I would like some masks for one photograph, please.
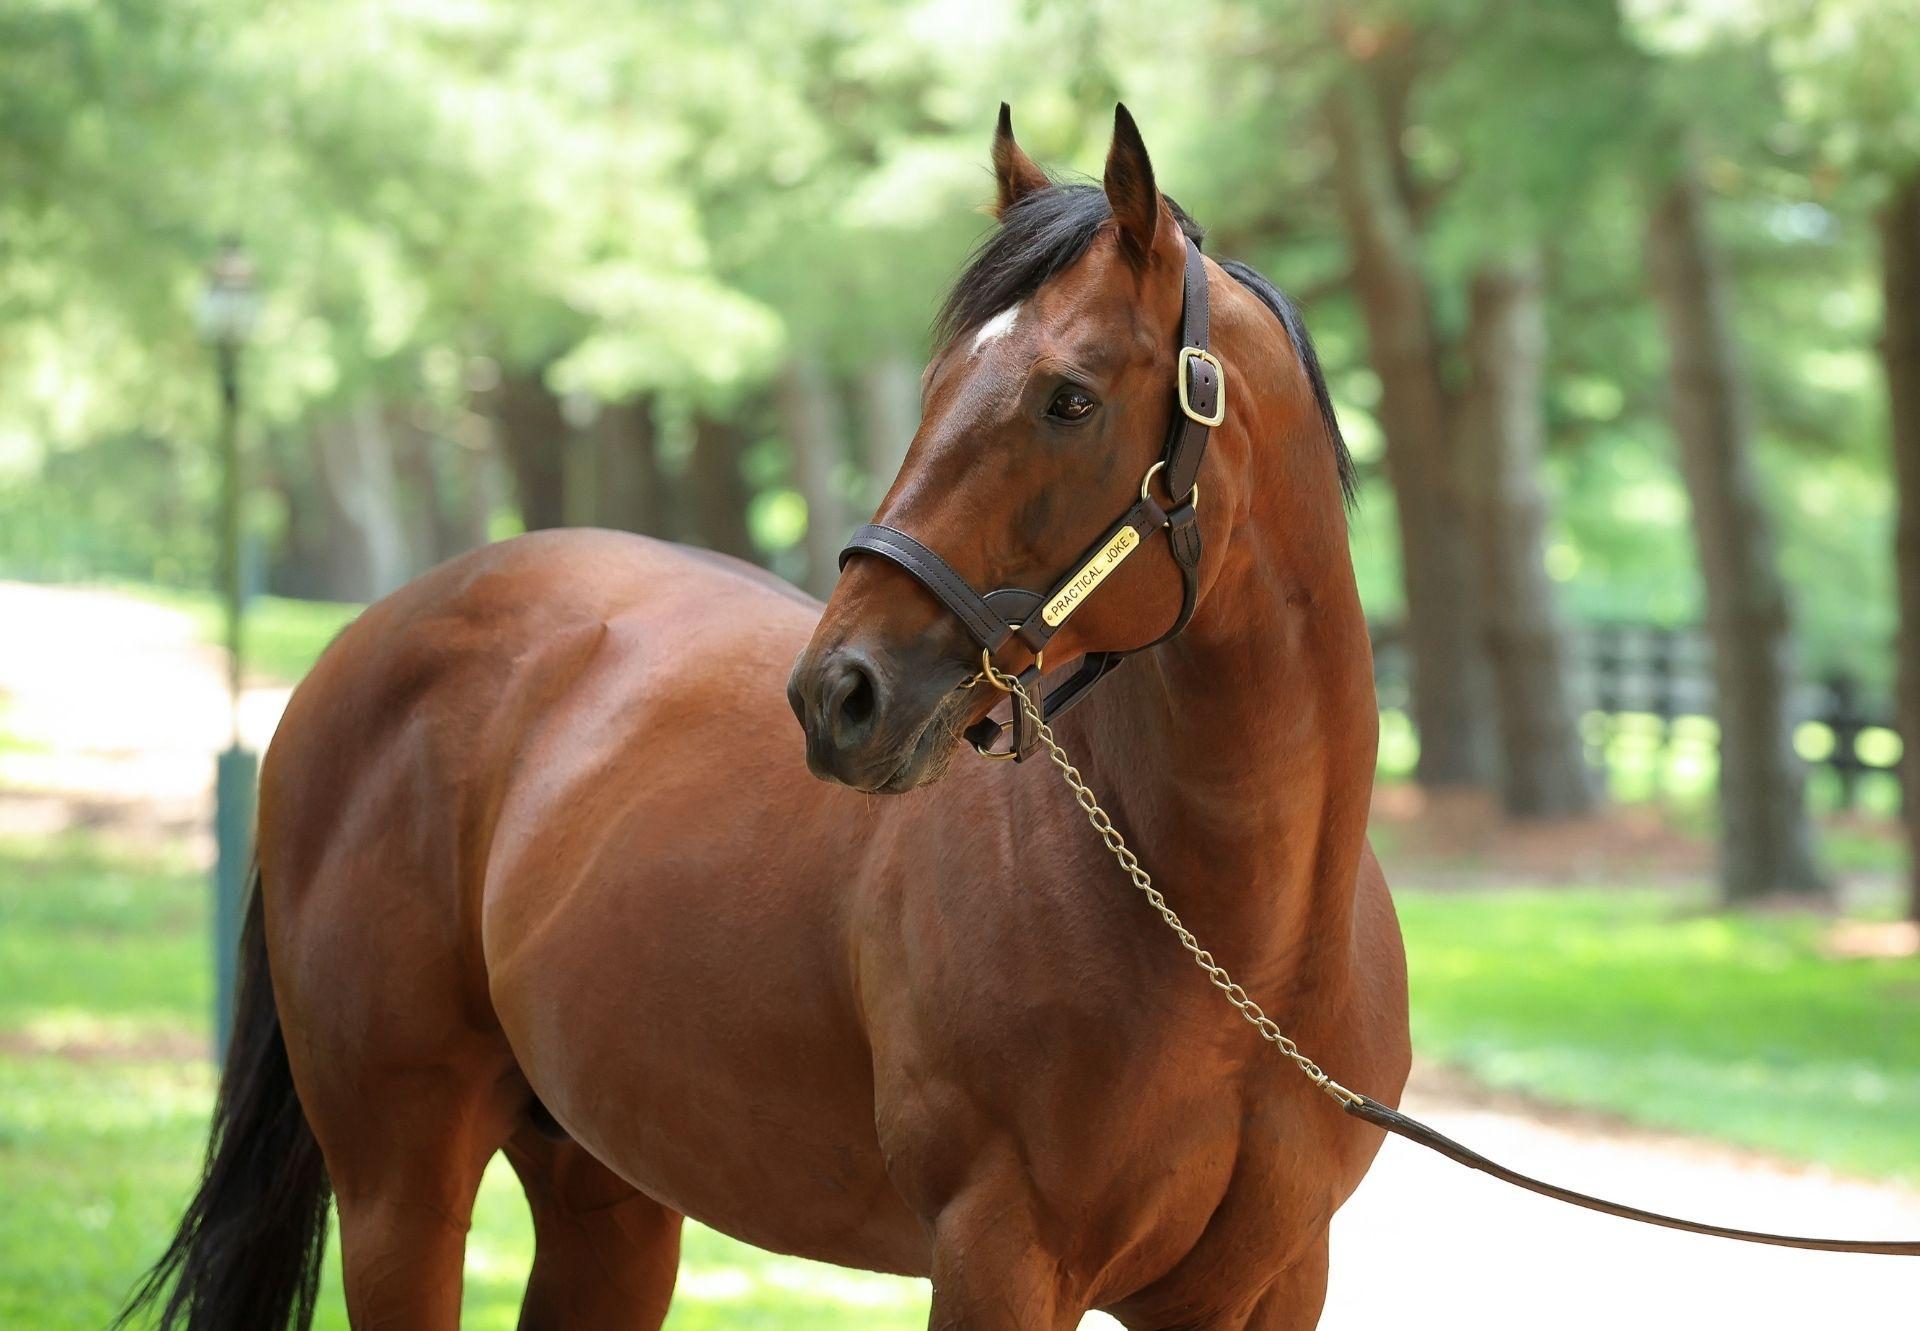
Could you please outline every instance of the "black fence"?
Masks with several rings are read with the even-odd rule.
[[[1623,623],[1589,624],[1573,630],[1573,689],[1586,721],[1584,732],[1597,762],[1611,761],[1624,743],[1644,751],[1653,794],[1666,787],[1673,765],[1667,760],[1684,749],[1705,746],[1718,754],[1709,642],[1699,629]],[[1796,696],[1796,748],[1817,772],[1827,772],[1831,803],[1842,809],[1859,808],[1865,795],[1874,804],[1896,803],[1904,797],[1899,770],[1901,747],[1891,700],[1870,689],[1850,672],[1834,671],[1803,681]],[[1398,623],[1373,624],[1376,685],[1383,710],[1407,708],[1407,656]]]

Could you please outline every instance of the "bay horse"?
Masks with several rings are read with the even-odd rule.
[[[932,1280],[932,1329],[1052,1331],[1102,1308],[1131,1328],[1279,1331],[1315,1326],[1325,1297],[1329,1219],[1359,1183],[1381,1143],[1237,1022],[1127,886],[1048,765],[950,761],[998,697],[964,628],[922,583],[885,558],[850,558],[825,608],[747,566],[628,534],[536,533],[454,559],[370,608],[333,644],[294,694],[262,769],[258,881],[244,930],[244,979],[203,1181],[171,1247],[135,1298],[169,1327],[268,1329],[311,1317],[330,1195],[338,1204],[347,1306],[354,1327],[441,1331],[458,1325],[465,1234],[482,1169],[503,1150],[525,1186],[537,1239],[521,1327],[658,1329],[673,1291],[682,1216],[773,1251]],[[1205,457],[1190,624],[1112,675],[1055,729],[1194,931],[1331,1074],[1391,1102],[1410,1062],[1404,964],[1395,912],[1365,833],[1377,735],[1369,644],[1347,549],[1348,464],[1310,343],[1291,305],[1248,267],[1194,258],[1231,403]],[[949,297],[924,382],[923,421],[875,520],[914,533],[973,585],[1037,585],[1078,558],[1148,474],[1169,422],[1191,221],[1159,192],[1139,130],[1120,107],[1102,184],[1056,184],[1016,145],[1004,106],[993,147],[1000,219]],[[1145,547],[1090,592],[1048,643],[1050,669],[1155,642],[1183,610],[1174,561]],[[1010,672],[1030,659],[1017,642],[997,659]]]

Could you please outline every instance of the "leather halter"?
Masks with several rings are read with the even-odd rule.
[[[1015,634],[1035,655],[1035,663],[1017,676],[1051,722],[1083,698],[1092,686],[1134,652],[1155,646],[1182,631],[1193,615],[1203,543],[1197,516],[1197,477],[1211,430],[1225,418],[1225,386],[1221,366],[1209,351],[1207,273],[1199,247],[1186,237],[1183,306],[1173,408],[1163,454],[1142,480],[1138,500],[1045,593],[1009,586],[981,594],[939,554],[904,531],[880,523],[856,530],[838,557],[842,569],[857,552],[881,556],[910,574],[956,616],[989,659]],[[1170,629],[1140,649],[1088,653],[1072,675],[1042,696],[1042,655],[1050,638],[1112,569],[1162,527],[1182,582],[1182,605]],[[1022,761],[1038,747],[1037,726],[1017,706],[1008,725],[984,718],[965,732],[982,755]],[[1156,474],[1173,502],[1163,507],[1152,495]],[[1009,725],[1013,733],[1009,749],[992,748]]]

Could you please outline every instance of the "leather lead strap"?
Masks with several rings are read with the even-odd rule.
[[[1785,1235],[1721,1226],[1679,1218],[1598,1198],[1527,1176],[1493,1161],[1410,1116],[1363,1095],[1344,1105],[1347,1113],[1498,1180],[1545,1197],[1588,1210],[1654,1226],[1742,1242],[1817,1251],[1896,1256],[1920,1256],[1920,1241],[1846,1240]]]

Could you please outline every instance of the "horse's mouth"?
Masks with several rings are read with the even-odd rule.
[[[960,730],[969,709],[972,690],[954,690],[944,695],[906,747],[898,763],[883,780],[873,786],[854,786],[869,793],[889,795],[900,794],[937,782],[946,775],[961,739]]]

